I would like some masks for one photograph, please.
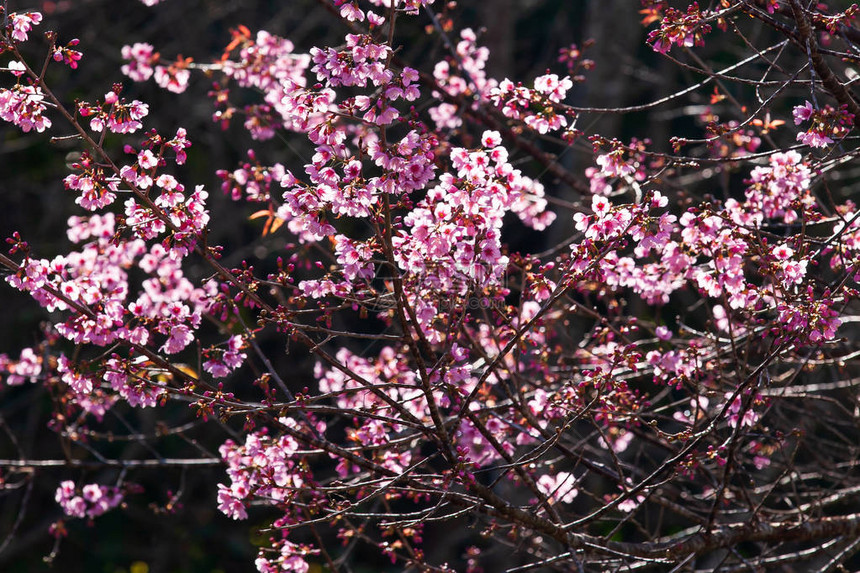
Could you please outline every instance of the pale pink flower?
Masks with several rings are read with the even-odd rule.
[[[161,348],[161,350],[169,354],[174,354],[180,351],[193,341],[194,336],[190,329],[184,325],[178,325],[170,329],[170,333],[168,339]]]
[[[633,166],[628,164],[623,158],[622,153],[618,152],[612,152],[596,157],[596,163],[601,167],[601,172],[604,176],[613,177],[621,177],[632,174],[635,170]]]
[[[38,12],[29,12],[24,14],[13,13],[9,15],[12,26],[12,31],[11,35],[14,40],[21,41],[26,41],[28,38],[28,32],[30,32],[33,26],[38,25],[42,20],[42,15]]]
[[[814,113],[815,109],[812,104],[807,100],[804,105],[801,105],[794,107],[792,112],[794,120],[795,125],[799,125],[801,123],[810,119]]]
[[[806,132],[798,133],[797,140],[806,145],[817,148],[821,148],[825,147],[829,144],[834,142],[834,140],[827,136],[813,129]]]
[[[779,261],[784,261],[791,258],[794,253],[793,249],[784,244],[780,244],[773,248],[772,253],[775,258]]]
[[[576,487],[577,481],[573,474],[566,472],[559,472],[553,476],[549,474],[542,475],[536,482],[537,487],[548,499],[550,503],[562,502],[571,504],[578,494],[578,490]]]
[[[153,46],[146,43],[136,43],[131,46],[127,45],[122,48],[121,52],[122,57],[129,62],[121,67],[121,72],[135,81],[146,81],[153,75],[154,71],[152,64],[156,57]]]
[[[173,65],[168,67],[162,66],[155,66],[154,73],[155,82],[161,87],[171,92],[179,94],[184,92],[188,86],[190,78],[190,70]]]

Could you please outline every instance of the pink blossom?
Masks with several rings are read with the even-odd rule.
[[[559,472],[554,475],[548,474],[543,475],[537,480],[536,484],[538,488],[548,499],[550,503],[561,502],[571,504],[578,494],[578,491],[576,487],[577,481],[571,473],[567,472]]]
[[[670,7],[665,8],[665,15],[661,21],[659,29],[651,31],[648,36],[648,42],[656,52],[667,53],[673,44],[678,46],[689,47],[704,45],[703,35],[711,31],[710,25],[703,22],[703,15],[700,11],[697,2],[692,2],[685,13]]]
[[[817,148],[822,148],[833,142],[834,140],[816,130],[809,130],[809,131],[797,134],[797,140],[806,145]]]
[[[811,103],[807,100],[804,105],[800,105],[795,107],[792,112],[794,120],[795,125],[799,125],[801,123],[810,119],[815,111],[815,109]]]
[[[173,65],[165,67],[157,64],[154,69],[154,77],[156,84],[169,91],[177,94],[182,93],[187,89],[190,78],[190,70]]]
[[[60,46],[56,48],[52,56],[54,61],[63,63],[67,65],[72,69],[77,69],[78,63],[82,57],[82,53],[72,48],[80,43],[78,39],[73,39],[65,46]]]
[[[561,79],[555,74],[547,74],[547,75],[537,77],[534,84],[536,92],[545,96],[551,101],[557,103],[562,101],[566,96],[567,92],[574,84],[568,76]]]
[[[791,258],[794,254],[794,250],[784,244],[781,244],[774,247],[772,251],[773,256],[780,261],[784,261]]]
[[[28,32],[30,32],[33,26],[38,25],[42,20],[42,15],[38,12],[28,12],[26,13],[11,13],[9,16],[12,26],[12,31],[11,35],[14,40],[21,41],[26,41],[28,38]]]
[[[11,361],[4,355],[0,355],[0,364],[5,363],[8,375],[6,379],[6,383],[11,386],[20,385],[27,381],[34,383],[38,381],[38,378],[42,371],[42,362],[41,357],[36,354],[32,348],[24,348],[21,352],[17,361]]]
[[[91,519],[103,514],[119,505],[123,499],[123,494],[118,488],[94,484],[86,484],[79,490],[73,482],[68,480],[61,483],[55,494],[55,499],[68,517],[82,518],[86,517]],[[82,492],[79,496],[78,491]]]
[[[34,130],[41,133],[52,125],[51,120],[43,115],[47,108],[44,102],[44,95],[40,87],[36,86],[18,84],[10,90],[0,87],[0,118],[17,126],[25,133]]]
[[[600,166],[602,175],[609,177],[623,177],[634,172],[635,168],[624,160],[622,153],[619,151],[598,156],[595,161]]]
[[[617,505],[618,510],[627,513],[634,511],[646,498],[644,491],[633,496],[629,496]],[[629,478],[625,478],[625,485],[619,484],[619,487],[626,492],[628,487],[632,485],[632,480]]]
[[[752,404],[745,410],[741,419],[740,411],[743,407],[742,396],[738,395],[734,399],[728,409],[728,422],[730,427],[736,427],[740,421],[741,426],[753,427],[758,422],[759,416],[754,410]],[[733,393],[727,392],[725,397],[729,399]]]
[[[340,15],[349,21],[356,22],[354,21],[363,22],[365,18],[364,12],[359,9],[355,2],[345,2],[340,9]]]
[[[167,146],[175,152],[175,160],[178,165],[181,165],[185,163],[187,156],[185,150],[192,145],[187,138],[187,134],[186,129],[179,127],[174,138],[167,142]]]
[[[796,106],[793,111],[794,121],[796,125],[808,120],[812,123],[806,132],[797,134],[797,140],[809,146],[819,148],[824,147],[833,142],[832,137],[844,137],[854,126],[854,115],[850,113],[845,105],[837,109],[827,105],[820,109],[816,109],[807,100],[803,106]]]
[[[190,329],[184,325],[179,325],[170,328],[170,333],[168,339],[161,348],[161,350],[169,354],[174,354],[180,351],[193,341],[194,337]]]
[[[157,159],[150,150],[147,149],[142,151],[138,155],[138,165],[142,168],[140,169],[149,170],[155,168],[157,165]]]
[[[607,215],[612,206],[607,198],[599,195],[594,195],[592,198],[592,209],[597,216],[600,217]]]
[[[122,57],[129,62],[121,67],[122,73],[128,76],[135,81],[146,81],[153,75],[154,71],[152,64],[157,58],[152,45],[145,43],[136,43],[131,46],[127,45],[122,48]]]
[[[317,552],[305,547],[294,544],[286,540],[281,540],[277,542],[276,547],[280,553],[277,558],[273,558],[267,557],[265,553],[261,552],[260,556],[256,559],[255,564],[260,573],[307,573],[310,569],[310,564],[306,561],[305,556]]]
[[[8,65],[8,71],[17,77],[21,77],[26,71],[26,67],[24,63],[17,60],[11,60]]]
[[[149,110],[148,105],[136,100],[128,103],[124,100],[120,100],[115,92],[107,92],[104,103],[107,109],[102,106],[93,106],[83,103],[79,104],[79,110],[82,116],[90,118],[90,128],[94,131],[101,132],[106,125],[112,133],[132,133],[143,127],[140,120],[148,114]]]
[[[663,341],[671,340],[673,335],[672,331],[668,328],[664,326],[658,326],[655,331],[657,338]]]
[[[682,412],[678,411],[674,412],[673,417],[676,420],[683,423],[693,425],[699,419],[703,417],[707,411],[709,403],[709,399],[704,396],[699,395],[690,401],[690,407]]]
[[[232,491],[219,483],[218,500],[218,509],[223,513],[235,520],[240,520],[247,519],[248,516],[242,501],[236,497]]]

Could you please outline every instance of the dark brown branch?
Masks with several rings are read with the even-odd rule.
[[[805,43],[813,68],[820,78],[823,85],[827,90],[841,105],[845,105],[850,113],[854,115],[856,125],[860,126],[860,107],[842,83],[836,77],[831,69],[825,62],[820,53],[806,14],[798,0],[790,0],[793,15],[801,40]]]
[[[849,515],[834,517],[824,517],[807,521],[799,524],[795,522],[759,523],[747,522],[715,529],[710,533],[700,532],[678,542],[648,543],[637,544],[616,542],[606,543],[609,549],[635,556],[649,557],[677,558],[693,553],[701,555],[717,549],[732,547],[742,542],[782,542],[793,541],[798,542],[830,539],[841,536],[857,536],[860,532],[860,514],[854,513]]]

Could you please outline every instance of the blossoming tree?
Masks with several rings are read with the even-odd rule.
[[[860,550],[858,443],[860,423],[853,334],[860,276],[860,215],[853,199],[858,49],[857,6],[783,0],[725,0],[697,3],[641,0],[643,47],[692,77],[683,89],[627,107],[599,108],[572,105],[594,65],[585,47],[569,46],[536,78],[492,78],[480,34],[458,25],[458,7],[429,0],[318,0],[332,24],[345,32],[332,46],[298,46],[272,32],[238,26],[209,63],[163,55],[143,37],[114,48],[124,62],[114,77],[85,96],[63,93],[50,80],[86,67],[88,45],[42,29],[43,14],[10,1],[3,11],[0,117],[27,137],[75,144],[63,183],[71,207],[64,249],[48,252],[28,237],[28,228],[7,231],[0,261],[9,287],[29,294],[46,317],[38,343],[0,354],[0,404],[33,387],[51,398],[46,424],[63,448],[56,458],[25,455],[18,428],[6,424],[0,482],[12,496],[36,481],[50,483],[58,506],[50,530],[59,545],[77,519],[97,528],[102,513],[123,511],[161,493],[137,485],[143,472],[221,467],[210,502],[233,520],[267,520],[256,566],[260,572],[354,571],[358,553],[380,555],[392,570],[430,571],[629,570],[765,570],[789,565],[833,571]],[[240,124],[253,141],[242,164],[211,166],[221,188],[208,188],[185,171],[195,136],[182,124],[160,132],[148,124],[160,109],[139,99],[134,82],[152,82],[175,94],[176,107],[195,76],[211,83],[211,114],[224,129]],[[685,117],[668,139],[651,141],[648,124],[632,140],[600,132],[594,118],[664,109]],[[216,218],[254,225],[252,244],[216,243]],[[404,59],[418,25],[442,47],[438,60]],[[163,440],[205,427],[186,457],[171,457]],[[555,243],[515,250],[509,243],[524,228]],[[210,212],[210,194],[223,193],[237,204],[225,213]],[[301,149],[278,162],[263,159],[269,150]],[[462,551],[440,550],[442,530]],[[140,444],[133,455],[116,447],[116,441]]]

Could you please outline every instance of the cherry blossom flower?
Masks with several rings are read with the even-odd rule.
[[[336,0],[332,9],[348,22],[364,23],[335,47],[319,46],[302,55],[288,39],[239,27],[222,58],[205,69],[213,78],[214,119],[225,127],[238,117],[254,141],[243,160],[217,170],[223,193],[248,212],[281,258],[266,261],[267,276],[213,244],[207,191],[171,165],[185,163],[190,142],[183,127],[172,137],[151,129],[138,138],[118,137],[142,130],[148,104],[125,100],[118,84],[100,100],[78,100],[69,114],[98,134],[71,164],[63,183],[84,213],[69,218],[66,233],[73,246],[47,258],[13,234],[6,283],[31,295],[50,315],[52,327],[40,344],[0,359],[5,392],[33,390],[8,387],[45,381],[61,410],[51,423],[67,436],[94,425],[110,408],[156,408],[181,398],[202,418],[247,415],[218,450],[226,470],[213,501],[229,519],[247,520],[261,504],[280,514],[255,564],[260,572],[310,571],[318,550],[291,536],[310,511],[348,543],[357,535],[347,522],[378,496],[390,514],[438,496],[521,495],[523,483],[532,484],[549,505],[529,515],[541,520],[571,504],[633,512],[666,484],[653,482],[633,495],[627,474],[642,439],[649,443],[648,465],[687,451],[664,476],[695,506],[705,496],[697,478],[768,467],[773,446],[768,401],[777,388],[746,383],[735,347],[777,373],[800,356],[810,369],[846,345],[836,341],[860,266],[860,226],[853,216],[856,206],[835,196],[823,211],[818,186],[839,165],[778,148],[740,161],[762,143],[755,130],[709,118],[708,139],[687,157],[649,152],[647,139],[626,144],[591,134],[593,165],[573,174],[587,197],[571,205],[566,242],[541,253],[518,252],[507,240],[526,228],[544,231],[556,218],[537,167],[521,156],[536,133],[575,138],[575,113],[562,104],[577,78],[547,72],[528,84],[494,80],[485,72],[489,54],[472,29],[463,30],[433,73],[436,84],[399,61],[380,26],[395,10],[399,18],[430,3],[420,0]],[[46,97],[15,60],[0,95],[0,117],[27,132],[48,129]],[[692,4],[686,13],[645,1],[647,18],[661,22],[648,38],[656,52],[701,45],[712,15]],[[276,379],[254,338],[263,331],[306,343],[318,357],[308,389]],[[170,65],[147,43],[123,47],[124,74],[180,93],[200,67],[180,58]],[[806,103],[792,111],[796,126],[810,122],[798,140],[820,148],[844,137],[853,126],[850,112]],[[120,488],[64,481],[55,496],[68,517],[92,518],[122,503]],[[419,545],[404,558],[405,539],[419,533],[371,519],[360,536],[393,560],[420,567]],[[308,152],[299,163],[266,151],[265,141],[285,133],[303,140]],[[732,165],[725,198],[699,203],[695,186]],[[564,460],[571,436],[591,431],[583,460]],[[736,509],[734,482],[728,482],[722,499],[698,508]],[[78,62],[71,43],[48,55],[74,68]],[[572,46],[562,56],[569,73],[583,62]],[[359,343],[334,346],[357,320]],[[595,471],[621,491],[591,490]],[[110,139],[122,140],[125,161],[111,158]],[[682,172],[684,196],[667,196]],[[696,155],[709,160],[704,168],[691,165]],[[730,458],[726,439],[739,437]],[[244,386],[244,366],[255,382]]]
[[[794,124],[798,125],[807,121],[812,122],[807,131],[797,134],[797,140],[812,147],[821,148],[835,141],[830,137],[843,137],[853,128],[854,120],[854,115],[849,113],[846,106],[835,109],[828,105],[821,109],[816,109],[808,100],[803,106],[796,106],[793,110]]]
[[[641,503],[645,501],[646,497],[645,492],[641,492],[633,496],[629,497],[620,502],[617,506],[618,510],[627,513],[634,511]],[[628,487],[632,485],[632,480],[629,478],[625,478],[625,485]],[[619,488],[626,491],[626,489],[623,485],[619,484]]]
[[[571,473],[567,472],[559,472],[554,475],[547,474],[543,475],[537,480],[536,484],[538,488],[548,499],[550,503],[562,502],[563,503],[572,503],[578,494],[578,491],[576,487],[577,481]]]
[[[812,104],[812,103],[807,100],[804,105],[795,107],[792,112],[794,120],[795,125],[798,125],[810,119],[815,111],[815,109]]]
[[[797,135],[797,140],[804,144],[812,147],[821,148],[826,147],[828,144],[833,143],[834,140],[818,131],[814,130],[811,130]]]
[[[122,57],[129,62],[121,67],[122,73],[128,76],[135,81],[146,81],[154,74],[153,62],[157,61],[157,56],[152,45],[145,43],[136,43],[131,46],[127,45],[122,48]]]
[[[11,89],[0,88],[0,118],[17,126],[25,133],[34,130],[41,133],[52,125],[51,120],[43,115],[47,108],[44,99],[44,95],[40,87],[36,86],[18,84]]]
[[[597,156],[596,161],[597,165],[601,167],[601,174],[606,177],[623,177],[631,174],[635,171],[635,167],[627,163],[623,156],[623,150],[617,150],[609,153]]]
[[[154,78],[157,85],[174,93],[182,93],[187,89],[191,74],[189,70],[183,67],[175,65],[163,66],[159,65],[154,67]]]
[[[8,15],[12,25],[12,30],[11,37],[15,40],[22,42],[28,40],[28,33],[32,30],[33,26],[38,25],[42,20],[42,14],[38,12],[29,12],[25,13],[12,13]]]
[[[6,374],[5,382],[10,386],[20,385],[26,382],[35,383],[42,372],[42,360],[32,348],[23,348],[17,361],[12,361],[5,354],[0,356],[0,362],[4,367]]]
[[[534,84],[536,92],[546,96],[550,101],[558,103],[564,99],[568,90],[573,86],[573,82],[567,77],[561,79],[555,74],[548,74],[537,78]]]
[[[688,6],[686,13],[680,11],[674,8],[667,7],[659,29],[651,31],[648,36],[648,42],[656,52],[667,53],[673,45],[687,47],[700,46],[704,45],[703,35],[709,33],[711,29],[710,25],[703,22],[703,15],[700,11],[698,3],[694,2]]]
[[[123,500],[123,494],[118,488],[94,484],[87,484],[78,489],[73,481],[68,480],[62,482],[56,491],[55,499],[67,516],[78,518],[93,518],[103,514],[119,505]]]

